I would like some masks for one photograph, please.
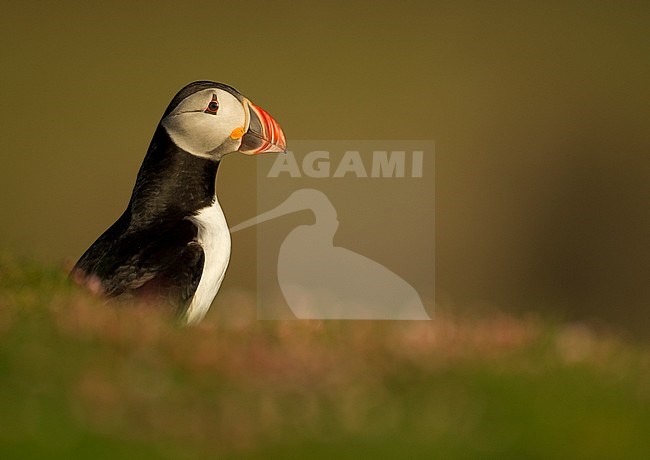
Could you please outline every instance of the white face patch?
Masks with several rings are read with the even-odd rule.
[[[231,133],[238,128],[247,129],[246,122],[246,110],[238,99],[228,92],[217,88],[212,88],[194,93],[183,100],[161,123],[176,145],[193,155],[213,159],[218,159],[225,154],[236,151],[240,146],[242,140],[230,138]],[[214,95],[219,105],[216,114],[206,113],[209,105],[213,100]]]

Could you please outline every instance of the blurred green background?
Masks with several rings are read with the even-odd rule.
[[[649,293],[650,53],[649,2],[255,2],[4,2],[0,16],[1,181],[0,272],[0,458],[149,458],[153,459],[384,458],[645,458],[650,448],[650,353],[647,346],[624,337],[650,338]],[[289,139],[431,139],[436,141],[436,320],[428,322],[257,321],[252,267],[256,263],[254,231],[234,235],[232,260],[223,288],[205,321],[197,328],[178,328],[152,309],[108,308],[68,284],[62,266],[75,260],[125,208],[138,169],[160,115],[177,89],[198,78],[230,83],[278,119]],[[251,217],[256,211],[256,158],[232,155],[223,161],[218,180],[220,200],[231,224]]]
[[[532,310],[582,319],[597,318],[647,337],[650,314],[648,222],[650,147],[650,41],[647,30],[650,8],[649,2],[253,2],[24,2],[4,2],[0,19],[2,70],[0,75],[2,148],[0,167],[2,222],[0,242],[3,252],[25,255],[51,263],[75,259],[125,208],[136,173],[162,111],[178,88],[195,79],[211,79],[231,84],[276,117],[290,139],[435,139],[437,152],[436,203],[436,274],[438,309],[458,308]],[[221,201],[231,224],[252,216],[255,210],[255,159],[231,156],[223,162],[218,187]],[[234,257],[223,289],[255,286],[248,267],[255,262],[253,233],[234,237]]]

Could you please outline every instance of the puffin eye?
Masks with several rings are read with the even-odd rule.
[[[208,105],[204,112],[209,114],[216,115],[219,108],[219,104],[216,95],[212,95],[212,99],[210,103]]]

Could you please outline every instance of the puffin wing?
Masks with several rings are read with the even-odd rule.
[[[119,221],[97,240],[81,258],[72,273],[79,273],[87,283],[97,279],[101,284],[101,293],[109,297],[130,296],[148,299],[163,297],[179,311],[183,311],[196,291],[205,264],[205,255],[200,243],[196,240],[197,229],[193,223],[184,219],[160,224],[143,229],[119,232],[113,228],[118,226]]]

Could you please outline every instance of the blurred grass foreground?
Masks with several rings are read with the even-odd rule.
[[[650,352],[645,345],[633,344],[584,324],[569,324],[532,317],[438,313],[431,322],[299,321],[256,321],[254,296],[245,292],[222,292],[207,319],[197,328],[180,328],[152,309],[110,308],[70,286],[63,270],[0,258],[0,458],[188,459],[193,458],[586,458],[646,458],[650,446]]]

